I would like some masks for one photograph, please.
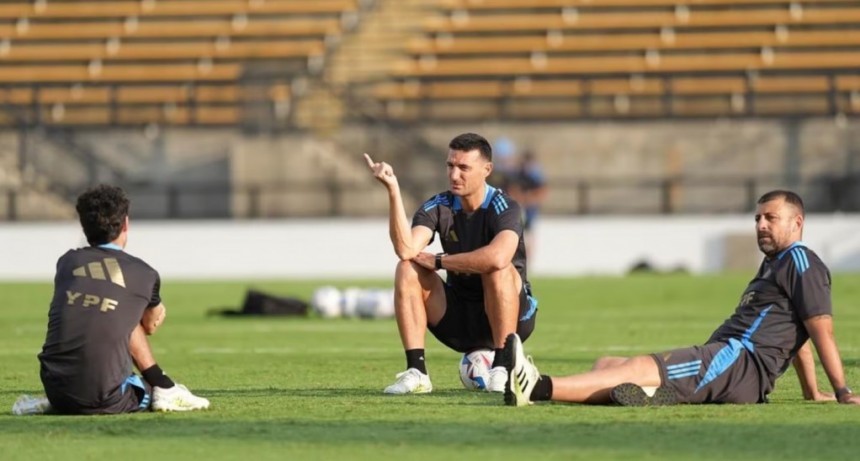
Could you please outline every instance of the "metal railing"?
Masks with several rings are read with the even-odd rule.
[[[543,208],[546,215],[677,214],[743,213],[754,209],[756,199],[763,193],[776,188],[787,188],[799,192],[804,198],[808,212],[860,212],[860,173],[838,177],[830,176],[798,179],[792,184],[780,177],[732,177],[710,178],[673,177],[644,179],[567,179],[551,181],[548,185],[550,197]],[[132,211],[135,219],[255,219],[386,216],[388,205],[381,188],[378,184],[342,182],[332,179],[327,181],[242,184],[208,183],[133,184],[124,186],[132,200]],[[11,221],[52,218],[44,216],[34,216],[25,207],[23,197],[36,192],[0,187],[0,220]],[[428,198],[447,187],[443,180],[401,177],[400,183],[409,183],[421,198]]]

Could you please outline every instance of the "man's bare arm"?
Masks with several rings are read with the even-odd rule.
[[[504,230],[495,236],[489,244],[474,251],[445,256],[443,260],[443,267],[448,271],[464,273],[488,273],[502,269],[511,263],[519,241],[519,237],[517,233],[511,230]],[[429,269],[434,269],[435,261],[434,255],[427,253],[420,253],[416,259],[417,263]]]
[[[144,331],[148,336],[154,334],[163,322],[166,317],[166,309],[163,303],[151,308],[145,309],[143,316],[140,323]]]
[[[830,401],[835,400],[835,396],[830,393],[823,393],[819,391],[818,387],[815,367],[815,363],[812,350],[811,341],[807,341],[799,350],[792,362],[798,377],[804,399],[818,401]]]
[[[375,178],[387,188],[389,203],[389,235],[395,252],[400,260],[410,260],[420,253],[429,243],[432,236],[432,230],[422,226],[418,226],[412,229],[408,220],[403,203],[399,184],[391,166],[384,162],[374,162],[369,155],[365,153],[364,157],[369,168]]]
[[[805,320],[804,324],[818,352],[819,358],[831,384],[835,392],[846,387],[844,372],[840,356],[833,332],[832,316],[828,315],[818,315]],[[838,398],[840,403],[860,404],[860,396],[852,395],[848,395],[842,398]]]

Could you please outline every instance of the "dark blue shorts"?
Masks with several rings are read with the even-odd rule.
[[[446,299],[446,313],[436,326],[427,326],[432,334],[441,342],[453,350],[464,353],[479,349],[493,349],[494,345],[492,332],[484,305],[483,300],[466,299],[444,282]],[[537,299],[532,296],[529,287],[525,286],[520,291],[520,301],[517,333],[524,342],[534,330],[538,303]]]
[[[764,382],[751,352],[746,349],[739,340],[732,339],[727,342],[720,342],[652,354],[660,370],[662,386],[674,391],[679,403],[759,403],[766,402],[766,390],[768,386]]]
[[[74,394],[70,393],[71,389],[66,385],[50,382],[43,379],[43,384],[49,401],[50,401],[53,412],[61,414],[114,414],[144,411],[149,408],[152,398],[152,388],[136,374],[131,374],[115,391],[110,393],[99,402],[81,402],[74,398]]]

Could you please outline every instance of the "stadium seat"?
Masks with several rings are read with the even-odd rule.
[[[270,15],[335,13],[357,10],[357,0],[271,0],[259,2],[251,2],[243,0],[190,0],[144,1],[121,0],[105,1],[45,2],[41,4],[30,1],[26,2],[13,0],[0,5],[0,19],[15,19],[23,17],[58,19],[81,18],[104,18],[136,16],[140,17],[189,16],[197,17],[208,16],[221,16],[235,14],[247,14]]]
[[[471,10],[494,9],[527,9],[550,8],[579,7],[674,7],[679,5],[690,6],[731,6],[757,4],[762,5],[790,5],[793,0],[601,0],[597,1],[591,0],[437,0],[439,6],[446,9],[467,9]],[[828,0],[829,3],[849,3],[855,0]],[[794,3],[813,3],[807,1],[801,2],[794,1]]]
[[[573,15],[562,12],[552,13],[517,14],[495,14],[455,16],[442,16],[430,18],[425,22],[424,31],[430,33],[447,33],[514,32],[563,30],[631,29],[675,27],[690,28],[721,27],[761,26],[775,27],[781,25],[852,24],[860,22],[860,12],[857,8],[806,9],[800,14],[794,14],[789,10],[737,10],[688,12],[680,15],[676,12],[655,12],[647,11],[634,14],[624,11],[598,12],[584,12]]]
[[[235,106],[197,106],[193,108],[179,105],[167,106],[160,104],[139,104],[132,106],[121,106],[115,110],[108,106],[77,106],[73,105],[55,106],[62,108],[45,107],[40,113],[42,123],[53,125],[75,125],[79,126],[110,125],[120,126],[127,125],[143,125],[149,123],[160,123],[174,125],[235,125],[241,121],[241,116],[239,108]]]
[[[188,64],[164,64],[158,63],[150,65],[133,64],[121,65],[106,64],[102,65],[54,65],[8,66],[0,67],[0,83],[77,82],[112,82],[193,81],[225,81],[236,80],[240,71],[240,65],[229,63],[211,63],[206,65]]]
[[[10,45],[7,50],[0,58],[0,63],[13,61],[18,62],[85,61],[97,59],[108,61],[145,61],[192,60],[204,58],[212,58],[224,60],[268,59],[275,58],[305,58],[309,56],[322,54],[326,48],[321,40],[286,41],[267,40],[250,42],[234,42],[226,41],[219,43],[214,41],[176,42],[167,47],[159,43],[123,43],[118,41],[113,45],[91,43],[30,44],[32,43]]]
[[[396,76],[404,78],[415,77],[498,76],[525,75],[578,75],[624,73],[686,72],[774,70],[811,69],[843,69],[860,67],[860,50],[843,51],[774,53],[767,55],[758,52],[746,53],[666,55],[573,57],[547,56],[539,58],[467,58],[448,59],[429,62],[412,60],[399,63],[394,72]]]
[[[151,85],[84,86],[80,85],[57,87],[40,87],[37,91],[33,86],[6,88],[0,87],[0,102],[21,105],[29,105],[37,101],[42,104],[108,104],[114,99],[119,103],[181,103],[193,100],[198,103],[237,103],[244,96],[240,87],[233,83],[216,85],[204,84],[191,86],[185,85],[169,85],[155,86]],[[282,98],[289,97],[289,90],[286,86],[279,89]]]
[[[566,53],[604,51],[687,50],[704,50],[773,47],[777,49],[782,48],[835,47],[860,46],[860,34],[852,34],[837,30],[786,30],[782,32],[766,31],[677,32],[665,33],[601,33],[568,35],[560,34],[519,36],[461,37],[457,36],[435,39],[423,37],[412,41],[408,49],[415,56],[428,55],[504,54],[541,52],[552,53]]]
[[[595,78],[586,80],[543,80],[519,79],[511,81],[487,80],[464,82],[429,82],[383,83],[374,88],[374,96],[384,100],[461,99],[577,97],[587,94],[598,96],[627,95],[640,96],[658,96],[671,92],[678,95],[725,95],[742,94],[750,90],[761,93],[827,93],[831,85],[825,76],[762,76],[749,80],[743,77],[680,77],[665,80],[657,77],[619,78]],[[846,77],[836,78],[836,91],[860,91],[860,77]]]
[[[233,83],[220,84],[184,85],[114,85],[59,87],[24,87],[0,88],[0,105],[12,105],[31,108],[38,105],[40,119],[43,123],[67,125],[135,125],[155,122],[176,125],[227,125],[239,123],[241,119],[240,105],[267,105],[290,99],[289,86],[284,83],[267,85],[260,89],[252,87],[241,87]]]
[[[812,102],[785,105],[789,114],[804,106],[817,113],[850,107],[842,101],[860,101],[853,77],[860,68],[860,34],[853,33],[860,22],[860,3],[844,0],[829,2],[766,0],[434,0],[436,16],[424,20],[422,31],[405,46],[409,58],[396,63],[391,70],[392,81],[375,85],[371,93],[381,99],[406,104],[390,106],[397,113],[439,113],[444,111],[418,105],[434,101],[449,107],[457,101],[479,103],[492,114],[510,114],[512,108],[543,104],[559,104],[561,113],[612,113],[697,114],[743,113],[753,107],[751,95],[760,95],[754,106],[780,110],[767,99],[791,93]]]
[[[126,39],[130,38],[150,39],[154,38],[167,39],[214,38],[223,36],[232,37],[273,37],[322,36],[339,33],[340,29],[339,20],[322,18],[311,20],[287,20],[257,19],[246,22],[239,22],[230,19],[186,20],[172,20],[140,21],[118,20],[106,22],[83,22],[31,23],[23,27],[18,24],[0,24],[0,36],[9,37],[13,40],[13,44],[18,41],[105,39],[114,38]]]
[[[171,0],[153,1],[112,0],[106,1],[49,2],[13,1],[0,3],[0,98],[10,109],[26,112],[35,107],[49,108],[37,115],[47,123],[78,123],[86,125],[102,123],[132,124],[141,121],[163,120],[167,123],[235,123],[248,104],[289,101],[293,94],[289,89],[292,78],[309,73],[313,63],[322,60],[329,43],[333,43],[348,24],[347,17],[360,9],[359,0],[269,0],[262,2],[242,0]],[[61,116],[44,117],[52,112]],[[186,111],[185,104],[195,105]]]

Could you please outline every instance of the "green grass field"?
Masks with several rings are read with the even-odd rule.
[[[169,312],[166,324],[151,340],[159,363],[172,377],[213,402],[210,411],[188,414],[145,414],[95,417],[11,416],[11,404],[20,393],[40,393],[36,355],[43,341],[51,286],[46,284],[0,284],[3,306],[0,312],[0,409],[0,459],[192,459],[197,460],[256,459],[531,459],[764,460],[855,459],[860,448],[860,408],[803,402],[793,370],[779,380],[770,405],[681,406],[657,408],[620,408],[551,404],[522,408],[503,407],[500,396],[463,390],[457,375],[458,355],[428,338],[427,357],[435,392],[422,396],[384,396],[381,391],[405,365],[394,320],[238,319],[205,316],[208,307],[238,305],[249,285],[278,294],[308,297],[318,283],[304,282],[226,283],[167,283],[162,293]],[[615,278],[540,279],[533,282],[540,301],[537,329],[525,346],[543,373],[564,374],[587,370],[597,356],[639,354],[703,342],[732,311],[750,275],[698,276],[643,276]],[[839,275],[834,278],[835,329],[850,383],[860,388],[860,275]],[[343,282],[334,285],[385,286],[385,281]],[[819,384],[828,387],[819,368]]]

